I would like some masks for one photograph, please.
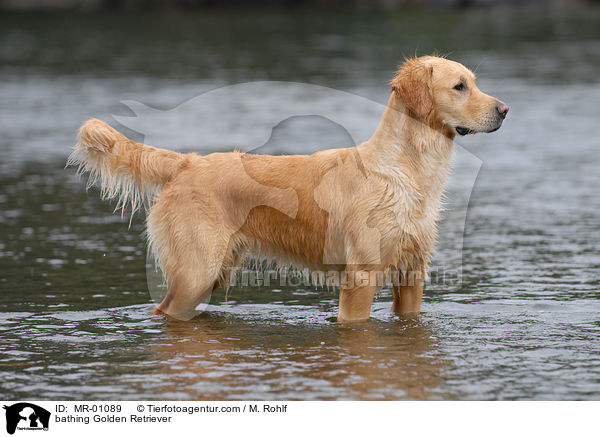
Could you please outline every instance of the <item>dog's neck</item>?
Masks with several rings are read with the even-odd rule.
[[[401,98],[396,92],[392,92],[381,120],[376,130],[370,139],[359,146],[359,151],[362,157],[363,153],[374,169],[381,167],[393,167],[398,174],[410,175],[412,180],[417,182],[416,189],[423,198],[440,199],[452,159],[454,144],[454,134],[441,124],[437,125],[429,121],[421,121],[412,117],[410,112]],[[429,119],[434,120],[436,115],[431,113]]]
[[[376,142],[379,144],[386,144],[413,145],[417,147],[438,146],[446,146],[453,143],[455,132],[447,126],[437,121],[434,111],[429,115],[426,120],[421,120],[414,118],[404,102],[397,92],[393,91],[390,95],[384,112],[380,122],[376,130],[368,142]],[[428,144],[424,144],[422,139],[428,139]]]

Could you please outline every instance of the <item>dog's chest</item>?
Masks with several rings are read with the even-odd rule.
[[[388,184],[390,195],[386,207],[388,213],[379,215],[379,227],[386,230],[387,242],[382,240],[382,246],[387,248],[388,255],[398,259],[404,252],[418,252],[429,253],[433,251],[435,241],[437,233],[437,222],[440,216],[442,187],[423,193],[415,187],[405,183],[397,179],[393,184]]]

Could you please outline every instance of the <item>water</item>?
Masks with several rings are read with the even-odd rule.
[[[220,13],[156,16],[17,15],[2,14],[0,23],[0,394],[13,399],[434,399],[600,399],[600,215],[600,152],[596,131],[600,98],[600,10],[482,10],[460,12],[318,15],[306,11],[257,15]],[[218,289],[206,313],[188,323],[149,315],[152,306],[147,289],[143,216],[135,216],[131,226],[91,189],[88,193],[72,169],[63,170],[77,127],[88,117],[132,116],[120,100],[136,100],[160,109],[170,109],[203,92],[237,82],[267,80],[306,82],[341,89],[384,104],[387,92],[385,84],[402,55],[439,50],[477,70],[481,89],[507,102],[512,109],[500,132],[457,140],[483,162],[468,208],[463,252],[451,251],[462,235],[441,233],[440,260],[462,263],[462,287],[429,286],[419,320],[403,320],[390,313],[391,293],[386,288],[377,295],[369,322],[336,324],[337,297],[332,291],[278,286],[233,288],[227,300]],[[349,139],[344,130],[320,119],[308,117],[284,122],[275,133],[283,152],[304,151],[312,145],[341,146]],[[219,149],[238,136],[219,135]],[[181,145],[195,140],[183,130]],[[212,117],[227,118],[237,114],[224,112]],[[141,134],[122,129],[139,141]]]

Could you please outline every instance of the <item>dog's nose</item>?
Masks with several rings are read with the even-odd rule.
[[[496,105],[496,110],[499,116],[503,119],[505,118],[509,110],[509,106],[503,103],[500,103]]]

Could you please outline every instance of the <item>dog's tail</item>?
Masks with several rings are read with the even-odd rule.
[[[150,201],[153,194],[164,185],[170,181],[190,157],[173,151],[153,147],[130,140],[107,124],[97,119],[91,119],[81,126],[78,135],[78,141],[67,162],[67,166],[72,165],[78,165],[78,173],[90,172],[88,187],[99,181],[102,199],[118,198],[117,209],[124,208],[130,201],[132,206],[132,215],[146,201]]]

